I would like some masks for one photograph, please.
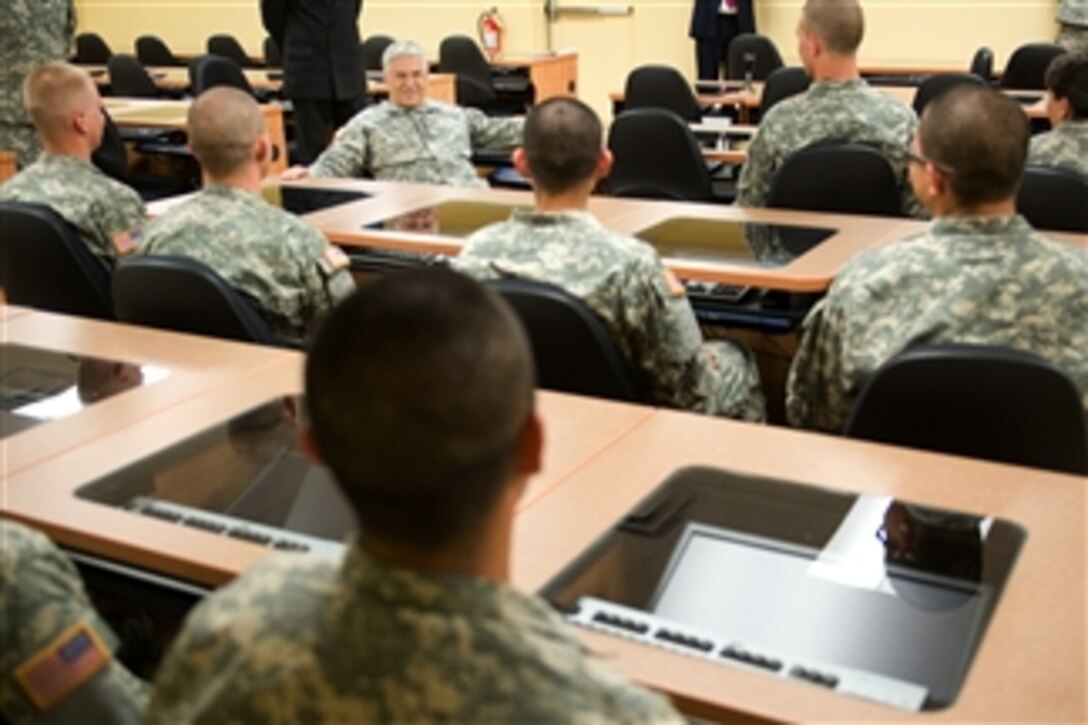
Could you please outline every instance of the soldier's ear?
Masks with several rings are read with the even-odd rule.
[[[606,148],[602,148],[599,154],[597,162],[596,175],[597,180],[604,180],[609,174],[613,165],[614,159],[612,152]]]
[[[523,147],[518,146],[513,150],[511,157],[512,162],[517,172],[522,176],[526,178],[531,178],[531,175],[527,158]]]

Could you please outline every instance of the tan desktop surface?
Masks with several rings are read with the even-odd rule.
[[[957,701],[949,709],[913,715],[805,685],[679,655],[605,635],[585,632],[583,637],[591,650],[639,681],[672,694],[687,712],[716,721],[754,717],[780,721],[951,721],[966,722],[1084,720],[1087,714],[1085,699],[1085,479],[1079,477],[915,451],[771,427],[709,419],[686,413],[659,411],[539,501],[517,521],[514,566],[514,582],[526,589],[537,590],[632,506],[679,467],[705,465],[841,490],[891,495],[904,500],[1008,519],[1027,529],[1027,539]]]

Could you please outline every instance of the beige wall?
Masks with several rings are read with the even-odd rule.
[[[1014,48],[1023,42],[1052,39],[1056,30],[1053,18],[1057,0],[865,0],[868,32],[862,51],[862,63],[966,66],[971,55],[981,44],[993,47],[1000,67]],[[621,88],[626,73],[632,66],[646,62],[670,63],[693,76],[693,47],[686,34],[692,0],[559,0],[564,5],[631,5],[635,11],[628,17],[565,17],[553,27],[553,47],[573,46],[579,50],[580,96],[603,112],[608,108],[607,93]],[[199,51],[208,35],[219,30],[232,32],[256,55],[263,37],[256,0],[225,2],[218,0],[77,0],[81,28],[99,31],[116,50],[129,50],[139,34],[153,31],[178,50]],[[363,35],[381,32],[414,39],[435,54],[439,40],[452,32],[475,34],[475,16],[488,5],[497,4],[507,24],[507,48],[513,52],[538,52],[547,48],[543,0],[475,1],[451,0],[364,0]],[[776,42],[788,62],[796,61],[793,32],[802,0],[756,0],[758,27]]]

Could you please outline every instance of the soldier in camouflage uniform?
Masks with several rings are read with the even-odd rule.
[[[160,669],[149,708],[149,722],[461,722],[680,722],[663,699],[632,685],[591,658],[569,625],[546,603],[507,584],[513,516],[527,478],[539,470],[543,437],[534,409],[531,350],[516,319],[500,298],[474,281],[445,269],[425,268],[380,277],[332,311],[315,338],[307,359],[306,397],[311,427],[305,443],[330,466],[358,518],[361,532],[342,557],[284,554],[269,558],[209,598],[193,612]]]
[[[13,522],[0,520],[0,675],[0,719],[12,725],[84,722],[140,723],[147,698],[147,687],[112,657],[118,643],[117,637],[93,609],[75,567],[44,535]]]
[[[865,143],[874,146],[888,158],[901,180],[903,211],[914,216],[924,216],[924,211],[912,193],[907,179],[904,149],[910,142],[917,120],[913,110],[887,95],[868,86],[860,77],[857,64],[857,52],[863,33],[862,9],[852,0],[807,0],[798,26],[799,54],[813,82],[806,92],[775,105],[761,123],[747,150],[747,157],[738,182],[736,203],[741,206],[761,207],[767,204],[775,175],[791,154],[811,145],[828,141]]]
[[[4,0],[3,9],[0,13],[0,150],[14,151],[21,166],[25,167],[35,159],[41,148],[24,106],[23,93],[24,80],[34,68],[45,62],[64,60],[69,56],[76,22],[75,0]]]
[[[1054,59],[1050,65],[1045,76],[1047,112],[1053,127],[1051,131],[1033,136],[1030,142],[1028,164],[1066,168],[1088,176],[1088,50],[1064,54]]]
[[[145,222],[147,215],[143,202],[134,190],[108,177],[91,163],[91,155],[101,142],[105,122],[96,86],[85,71],[62,62],[50,62],[33,71],[27,81],[27,105],[44,146],[44,153],[32,164],[0,187],[0,200],[42,204],[50,207],[73,226],[94,255],[110,270],[118,256],[130,251],[123,233]]]
[[[190,108],[188,123],[190,145],[203,169],[206,187],[190,201],[170,210],[147,226],[139,243],[139,253],[190,256],[211,267],[245,297],[252,301],[282,343],[301,347],[314,321],[355,288],[346,256],[315,229],[261,199],[261,182],[270,161],[272,146],[258,106],[248,94],[222,86],[203,93]]]
[[[1015,195],[1025,160],[1030,127],[1018,103],[988,88],[971,86],[952,89],[926,107],[914,145],[911,179],[917,194],[937,218],[926,232],[858,256],[842,269],[826,297],[809,313],[788,382],[787,415],[793,425],[840,432],[861,386],[882,364],[902,350],[915,345],[958,343],[1003,345],[1032,352],[1058,365],[1074,379],[1088,408],[1088,253],[1078,246],[1052,240],[1037,233],[1015,211]]]
[[[509,220],[481,230],[469,237],[454,264],[459,270],[481,279],[509,277],[556,284],[583,300],[605,322],[628,360],[640,372],[652,402],[706,413],[750,420],[764,420],[764,407],[758,373],[746,350],[727,340],[704,343],[683,287],[662,265],[654,249],[644,242],[604,229],[585,208],[595,183],[608,174],[612,156],[601,148],[601,124],[591,108],[573,99],[550,99],[531,110],[525,129],[525,147],[515,150],[514,159],[519,172],[533,178],[537,204],[535,212],[516,210]]]
[[[1056,18],[1060,25],[1060,29],[1057,42],[1072,51],[1088,51],[1088,0],[1061,0]]]
[[[468,186],[487,186],[477,175],[470,159],[474,148],[507,148],[520,144],[523,120],[518,118],[491,119],[478,110],[427,100],[427,62],[421,49],[412,42],[395,42],[388,47],[383,56],[384,77],[389,89],[389,99],[358,114],[340,131],[331,146],[309,168],[295,167],[285,172],[284,179],[302,178],[307,175],[326,177],[355,177],[367,171],[377,179]]]

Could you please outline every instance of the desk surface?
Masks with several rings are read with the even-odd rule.
[[[273,398],[300,392],[302,357],[300,353],[61,316],[0,305],[7,342],[68,352],[159,364],[172,370],[168,378],[138,390],[126,391],[63,420],[47,423],[0,440],[4,455],[2,512],[43,528],[68,546],[205,584],[221,584],[269,552],[266,548],[154,520],[74,497],[74,490],[83,485]],[[531,480],[518,508],[523,512],[548,495],[578,467],[653,414],[652,408],[546,392],[539,393],[538,405],[546,427],[547,446],[541,472]],[[169,541],[169,548],[150,546],[153,541]]]
[[[927,720],[989,722],[1000,720],[1034,721],[1085,718],[1085,532],[1086,488],[1083,478],[863,443],[828,436],[706,418],[670,411],[661,411],[604,451],[519,519],[514,562],[514,581],[523,588],[537,590],[678,466],[703,464],[836,489],[894,496],[898,499],[1005,518],[1026,527],[1029,535],[957,701],[948,709],[922,715]],[[688,712],[716,721],[746,716],[789,721],[850,721],[907,720],[911,715],[805,685],[740,670],[598,634],[584,634],[591,649],[638,680],[673,694]]]
[[[543,476],[533,481],[517,516],[513,557],[514,582],[525,589],[537,589],[676,467],[698,463],[844,490],[892,495],[904,500],[1007,518],[1027,528],[1028,538],[957,702],[951,708],[915,719],[971,721],[1085,719],[1085,485],[1080,478],[692,415],[545,393],[540,396],[548,449]],[[177,370],[202,369],[206,377],[181,391],[182,375],[162,382],[157,395],[123,394],[71,419],[72,426],[44,425],[59,445],[8,473],[1,512],[40,527],[68,546],[193,581],[216,584],[232,577],[268,553],[263,548],[77,499],[71,494],[78,486],[275,396],[298,391],[300,354],[209,341],[1,307],[7,329],[21,342],[87,353],[144,353]],[[591,649],[633,677],[672,694],[689,713],[717,720],[740,715],[777,720],[908,720],[910,714],[831,694],[815,687],[737,670],[587,632],[582,635]],[[30,431],[8,439],[29,448]]]

